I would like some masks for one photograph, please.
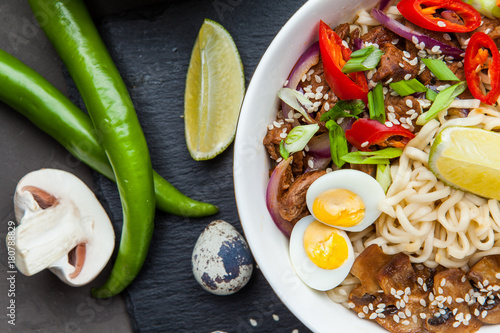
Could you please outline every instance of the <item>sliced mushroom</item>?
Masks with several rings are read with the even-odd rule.
[[[14,198],[15,214],[19,224],[16,228],[16,265],[21,273],[30,276],[48,268],[64,282],[73,286],[80,286],[90,282],[98,275],[105,266],[112,254],[115,242],[113,227],[105,211],[91,190],[78,178],[72,174],[65,171],[53,169],[42,169],[29,173],[18,182]]]

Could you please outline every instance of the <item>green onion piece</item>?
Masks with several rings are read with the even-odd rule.
[[[330,120],[325,123],[326,128],[329,130],[330,147],[332,160],[335,165],[340,168],[346,163],[341,158],[348,153],[348,146],[343,129],[337,124],[335,120]]]
[[[439,112],[447,108],[455,98],[463,92],[467,87],[467,82],[463,81],[447,88],[438,93],[432,105],[428,111],[423,113],[417,118],[416,123],[418,125],[423,125],[429,121],[437,116]]]
[[[361,49],[351,53],[350,58],[344,66],[343,65],[342,72],[345,73],[349,73],[362,71],[374,69],[380,61],[381,57],[384,52],[372,45]]]
[[[371,119],[377,120],[383,124],[385,123],[386,119],[383,89],[382,83],[378,83],[374,89],[368,93],[368,105],[369,110],[370,118]]]
[[[426,99],[431,100],[429,101],[434,101],[435,99],[438,94],[439,93],[434,90],[430,89],[429,88],[426,92]]]
[[[445,62],[439,59],[437,59],[421,58],[422,61],[436,77],[438,80],[459,81],[460,81],[457,77],[449,68],[445,63]]]
[[[281,140],[279,146],[279,151],[281,156],[284,160],[288,159],[289,155],[289,153],[286,149],[284,145],[284,140]]]
[[[345,155],[340,159],[352,164],[388,164],[392,158],[396,158],[402,155],[402,150],[397,148],[386,148],[381,150],[375,151],[368,151],[370,152],[360,151],[352,152]]]
[[[406,81],[402,80],[397,82],[390,83],[390,87],[394,90],[401,96],[405,96],[410,95],[417,92],[425,92],[427,89],[423,84],[416,79],[411,79],[413,80]]]
[[[307,98],[302,94],[300,92],[290,88],[282,88],[278,91],[277,95],[281,100],[304,116],[307,122],[311,123],[315,123],[310,117],[305,108],[304,105],[312,105],[313,103]]]
[[[284,141],[284,149],[290,154],[303,150],[309,141],[319,129],[319,124],[310,124],[308,125],[304,125],[296,126],[289,132]]]
[[[349,101],[343,100],[339,100],[330,110],[325,113],[320,117],[320,121],[326,121],[331,119],[334,120],[345,117],[353,117],[357,118],[358,115],[364,111],[365,107],[365,103],[361,100],[353,100]]]
[[[378,164],[377,166],[376,175],[376,179],[382,187],[383,188],[385,193],[387,193],[387,191],[392,181],[390,170],[390,164]]]

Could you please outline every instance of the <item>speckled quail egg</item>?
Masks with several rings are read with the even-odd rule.
[[[332,227],[317,221],[311,214],[298,221],[293,228],[290,240],[290,257],[293,268],[300,279],[311,288],[323,291],[331,289],[339,285],[347,276],[354,262],[354,254],[352,245],[345,231]]]
[[[307,206],[312,215],[319,221],[337,228],[353,232],[362,231],[370,225],[380,216],[381,212],[378,208],[378,203],[385,198],[385,193],[381,185],[371,176],[361,171],[349,169],[342,169],[325,174],[312,183],[307,192],[306,197]]]
[[[198,283],[206,290],[217,295],[229,295],[236,292],[246,285],[252,275],[253,267],[253,259],[249,248],[243,236],[230,224],[221,220],[217,220],[210,223],[203,231],[200,235],[194,247],[192,255],[192,267],[194,276]]]

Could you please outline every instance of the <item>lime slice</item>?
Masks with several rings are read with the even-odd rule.
[[[500,134],[495,132],[488,131],[477,128],[457,127],[444,128],[437,136],[431,148],[429,159],[429,167],[434,172],[437,177],[450,186],[488,198],[492,198],[500,200]]]
[[[242,63],[235,44],[229,33],[220,24],[206,18],[197,37],[192,53],[186,80],[185,101],[185,131],[187,146],[192,158],[196,160],[205,160],[213,158],[222,152],[230,145],[234,138],[241,105],[245,90],[245,81]]]

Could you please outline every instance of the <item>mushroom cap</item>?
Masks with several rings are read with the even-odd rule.
[[[110,220],[106,212],[94,194],[86,184],[73,174],[62,170],[52,169],[40,169],[27,174],[18,183],[14,197],[15,216],[21,228],[23,221],[36,219],[36,214],[41,214],[44,210],[57,209],[59,205],[71,203],[77,211],[75,218],[79,218],[83,231],[74,231],[82,234],[76,239],[77,244],[68,245],[70,251],[47,267],[64,282],[73,286],[79,286],[89,283],[101,272],[111,257],[115,243],[114,231]],[[77,256],[76,263],[82,263],[82,253],[84,258],[83,265],[75,265],[71,257],[75,258],[75,251]]]

